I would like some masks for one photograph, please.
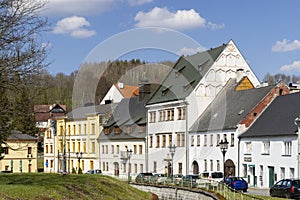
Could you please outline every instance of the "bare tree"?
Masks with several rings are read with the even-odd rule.
[[[13,95],[16,95],[29,85],[32,84],[32,76],[40,73],[46,66],[45,60],[47,55],[46,48],[48,47],[42,41],[41,33],[47,30],[48,27],[47,18],[41,17],[40,12],[44,5],[43,1],[35,0],[0,0],[0,88],[1,94],[5,94],[5,98],[1,98],[7,102],[0,103],[1,116],[6,116],[6,118],[0,117],[0,135],[6,137],[0,137],[0,145],[6,139],[8,132],[12,127],[9,127],[13,120],[13,111],[9,111],[2,113],[7,110],[7,106],[11,104],[10,100],[15,98]],[[20,77],[17,79],[14,77]]]

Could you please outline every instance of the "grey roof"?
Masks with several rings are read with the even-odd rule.
[[[139,97],[134,97],[130,98],[125,98],[119,103],[110,119],[108,121],[104,126],[104,128],[111,128],[111,133],[107,135],[105,135],[103,131],[101,133],[99,137],[100,141],[102,139],[114,139],[137,138],[145,138],[146,134],[146,132],[145,131],[141,132],[139,128],[141,126],[146,126],[146,115],[145,100],[140,100]],[[114,131],[113,127],[118,127],[122,129],[123,130],[121,134],[115,134]],[[130,125],[132,129],[130,133],[126,133],[125,128]]]
[[[190,132],[202,132],[218,130],[234,129],[239,123],[242,119],[244,119],[254,108],[270,91],[274,86],[270,86],[245,90],[241,90],[237,91],[235,89],[237,85],[235,79],[230,79],[213,101],[191,127]]]
[[[246,137],[254,137],[275,136],[292,135],[296,135],[297,127],[294,123],[295,118],[300,115],[300,93],[295,93],[287,95],[277,97],[260,116],[252,125],[247,131],[240,136],[241,138]]]
[[[224,44],[216,48],[213,48],[207,51],[201,52],[191,56],[184,57],[180,57],[174,66],[162,83],[161,85],[154,93],[147,103],[148,105],[158,103],[173,101],[183,99],[191,93],[219,56],[226,46],[225,44]]]
[[[87,115],[92,114],[105,114],[111,111],[115,108],[117,104],[103,104],[99,105],[96,105],[84,107],[80,107],[75,109],[68,113],[67,114],[68,119],[82,119],[87,117]]]
[[[26,134],[18,133],[11,133],[13,134],[9,135],[8,140],[24,140],[28,141],[29,140],[36,141],[39,139],[37,138]]]

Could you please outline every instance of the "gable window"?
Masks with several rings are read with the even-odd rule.
[[[270,141],[265,141],[261,144],[263,145],[262,148],[262,154],[270,155],[268,154],[270,154]]]
[[[252,143],[250,142],[245,142],[245,150],[246,154],[251,154],[252,150]]]
[[[292,152],[292,142],[290,141],[285,141],[284,144],[284,155],[291,156]]]

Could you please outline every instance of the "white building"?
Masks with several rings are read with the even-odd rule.
[[[259,84],[258,80],[237,48],[231,39],[227,44],[190,56],[184,57],[180,57],[169,74],[147,103],[148,116],[147,139],[148,150],[147,167],[147,171],[153,172],[168,173],[170,169],[165,159],[170,156],[168,147],[172,144],[177,146],[173,161],[174,161],[173,173],[188,174],[193,173],[193,166],[190,162],[188,132],[190,128],[195,121],[208,106],[230,78],[240,78],[246,75],[256,88]]]
[[[294,123],[295,118],[299,116],[300,110],[299,104],[300,100],[300,92],[283,96],[278,96],[246,132],[240,136],[240,162],[241,160],[240,174],[247,178],[250,185],[262,188],[268,188],[281,179],[286,178],[298,178],[298,164],[299,160],[298,151],[299,153],[298,144],[298,131],[297,127]]]

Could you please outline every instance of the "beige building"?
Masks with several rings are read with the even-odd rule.
[[[8,138],[6,142],[6,144],[2,144],[3,151],[4,149],[3,156],[4,156],[2,160],[0,160],[0,165],[1,171],[5,171],[8,172],[10,171],[14,173],[20,173],[37,172],[37,145],[38,139],[34,137],[30,136],[26,134],[16,133],[12,133]]]

